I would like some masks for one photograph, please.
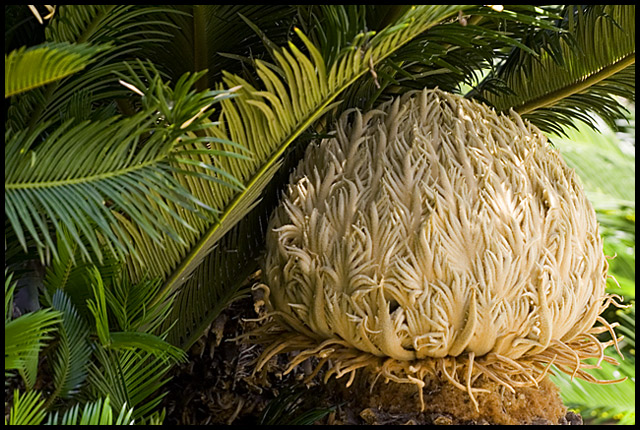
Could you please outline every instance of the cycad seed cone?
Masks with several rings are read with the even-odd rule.
[[[575,174],[549,146],[541,131],[515,114],[501,116],[485,105],[437,90],[425,90],[404,95],[365,114],[352,110],[339,119],[334,136],[309,147],[269,224],[264,277],[267,304],[281,331],[270,352],[302,348],[297,363],[311,355],[332,359],[337,376],[364,366],[365,356],[377,364],[387,378],[408,379],[419,385],[422,374],[442,368],[451,381],[472,392],[471,379],[478,371],[509,385],[540,381],[551,362],[572,368],[569,372],[588,378],[581,368],[584,357],[603,357],[602,346],[592,334],[613,329],[599,316],[614,298],[605,293],[607,266],[595,214]]]

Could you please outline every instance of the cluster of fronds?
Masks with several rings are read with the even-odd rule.
[[[72,255],[61,244],[58,260],[48,268],[44,280],[44,288],[41,309],[14,317],[17,308],[13,306],[15,286],[10,273],[5,279],[5,379],[16,371],[29,391],[25,393],[15,391],[9,424],[41,424],[46,418],[48,424],[112,424],[112,411],[120,413],[113,424],[146,421],[162,422],[162,417],[158,407],[164,395],[155,394],[168,381],[168,372],[174,364],[184,360],[185,352],[165,342],[166,334],[159,329],[167,317],[171,302],[154,305],[150,304],[160,286],[159,281],[146,281],[135,285],[124,280],[112,261],[100,267],[90,264],[74,266]],[[48,388],[35,389],[36,381]]]

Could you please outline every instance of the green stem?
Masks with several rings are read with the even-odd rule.
[[[555,103],[572,95],[580,92],[590,87],[635,63],[635,53],[632,53],[609,65],[601,69],[597,72],[584,79],[529,101],[513,109],[520,115],[529,113],[538,109],[554,105]]]
[[[5,183],[5,190],[30,189],[37,189],[49,187],[75,185],[95,181],[99,181],[118,176],[126,175],[127,173],[141,169],[157,163],[159,159],[156,159],[127,168],[95,175],[74,179],[55,181],[32,183],[33,182],[9,184]]]

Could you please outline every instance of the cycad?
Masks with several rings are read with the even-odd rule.
[[[634,23],[632,6],[608,6],[571,14],[572,8],[513,6],[501,12],[488,7],[439,5],[425,6],[188,6],[172,7],[97,5],[60,6],[45,30],[47,43],[108,47],[95,53],[80,72],[8,98],[5,146],[7,242],[39,253],[45,263],[50,252],[63,261],[60,243],[76,264],[114,257],[126,260],[125,272],[134,285],[159,277],[162,287],[148,290],[158,305],[176,293],[172,314],[163,329],[176,322],[168,339],[186,348],[227,304],[243,293],[238,289],[255,266],[255,258],[262,248],[266,220],[281,187],[304,145],[315,135],[326,133],[328,121],[350,107],[372,107],[388,97],[413,87],[436,86],[458,93],[489,71],[488,77],[467,96],[485,98],[506,109],[527,103],[528,97],[510,76],[525,73],[541,90],[535,97],[544,97],[546,75],[540,77],[538,64],[558,68],[582,64],[567,52],[559,56],[554,35],[561,27],[570,35],[594,27],[595,20],[612,17],[626,32],[606,31],[602,46],[627,49]],[[632,64],[579,96],[578,110],[555,98],[558,127],[566,127],[568,118],[587,119],[582,115],[589,104],[599,113],[614,118],[622,111],[606,94],[633,97]],[[136,130],[111,141],[111,151],[98,155],[104,137],[124,127]],[[580,67],[589,74],[606,64],[608,56],[589,51],[595,61]],[[550,125],[547,107],[526,114],[541,126]],[[86,171],[78,158],[55,153],[61,149],[85,150]],[[175,106],[185,98],[192,109],[169,120]],[[232,99],[221,100],[223,89],[238,87]],[[511,98],[492,98],[494,94],[517,94]],[[157,70],[150,63],[133,59],[155,59]],[[71,164],[69,168],[56,166],[62,159]],[[71,233],[56,238],[64,227]],[[193,118],[185,130],[180,127]]]
[[[259,91],[242,78],[227,73],[224,77],[225,87],[241,87],[233,101],[223,101],[219,127],[210,129],[209,133],[218,138],[239,143],[251,151],[252,158],[248,160],[229,158],[219,160],[223,168],[243,182],[247,188],[237,195],[226,189],[203,190],[213,198],[220,198],[221,220],[205,226],[190,246],[173,253],[178,258],[158,260],[153,258],[150,243],[136,226],[131,226],[142,253],[146,248],[146,268],[166,279],[164,289],[172,292],[181,289],[174,315],[180,315],[173,340],[186,347],[196,340],[198,333],[215,318],[216,303],[238,285],[239,279],[234,272],[220,278],[213,278],[207,268],[216,268],[203,260],[207,257],[213,263],[225,249],[221,247],[210,253],[216,245],[254,206],[261,193],[277,170],[281,156],[300,134],[331,108],[338,95],[395,51],[429,28],[465,8],[456,6],[425,6],[412,8],[393,26],[388,27],[370,39],[361,33],[328,65],[319,51],[300,30],[295,31],[310,54],[306,55],[291,42],[287,48],[271,47],[270,52],[277,64],[256,60],[256,72],[265,88]],[[129,264],[135,270],[134,279],[145,269]],[[202,188],[199,184],[191,189],[197,196]],[[200,312],[193,313],[194,306]]]

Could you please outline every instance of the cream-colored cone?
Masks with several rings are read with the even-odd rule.
[[[421,366],[443,375],[473,394],[472,380],[479,372],[508,385],[537,382],[552,362],[570,368],[569,372],[586,378],[581,361],[587,357],[603,357],[603,347],[592,334],[613,329],[599,316],[614,298],[605,293],[607,265],[595,213],[575,175],[536,127],[524,121],[516,114],[502,115],[485,105],[438,90],[425,90],[405,95],[364,114],[357,111],[346,112],[338,122],[334,136],[309,147],[269,225],[263,287],[268,290],[267,303],[279,329],[291,335],[279,337],[274,350],[290,350],[293,345],[306,350],[297,361],[314,353],[341,359],[349,367],[334,363],[334,373],[339,375],[358,368],[358,363],[376,363],[387,378],[419,384]],[[594,328],[598,319],[605,325]]]

